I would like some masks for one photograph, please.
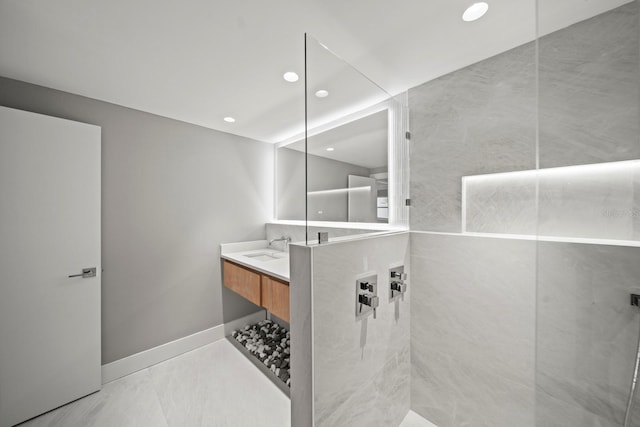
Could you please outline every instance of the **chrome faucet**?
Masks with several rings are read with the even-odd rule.
[[[282,237],[273,239],[269,241],[268,245],[269,247],[275,242],[281,241],[285,242],[284,244],[284,248],[288,247],[287,246],[291,241],[292,240],[291,237],[282,235]]]

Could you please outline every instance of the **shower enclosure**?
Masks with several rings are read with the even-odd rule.
[[[640,425],[640,395],[631,402],[637,407],[627,412],[640,329],[640,309],[631,305],[631,294],[640,292],[640,1],[583,1],[524,0],[510,4],[518,9],[519,29],[509,26],[505,33],[482,31],[482,25],[499,25],[507,16],[496,6],[485,19],[463,30],[495,50],[391,98],[315,40],[307,38],[306,111],[307,124],[303,162],[305,184],[304,217],[307,222],[307,246],[293,249],[292,275],[292,298],[305,302],[292,317],[292,333],[306,337],[301,354],[312,362],[293,405],[294,421],[317,426],[399,425],[409,409],[440,427],[461,426],[612,427]],[[339,174],[317,158],[338,150],[335,140],[318,140],[317,134],[382,112],[387,111],[387,177],[382,183],[380,165],[346,171],[340,187],[321,188],[319,181]],[[345,211],[335,215],[348,231],[350,203],[357,199],[372,207],[367,222],[395,233],[348,239],[318,245],[318,232],[330,226],[317,220],[339,204]],[[368,273],[377,279],[378,314],[358,319],[355,282]],[[389,269],[401,264],[408,274],[408,290],[397,300],[391,300]],[[441,69],[445,58],[433,57],[434,69]],[[387,204],[387,221],[379,208]]]
[[[536,425],[592,426],[619,426],[623,424],[633,374],[640,321],[640,310],[630,305],[630,295],[640,287],[640,127],[640,34],[638,2],[600,2],[599,14],[557,31],[548,9],[555,7],[552,0],[538,0],[540,15],[539,27],[543,35],[538,41],[538,164],[536,344]],[[626,425],[640,426],[640,405],[636,405]]]

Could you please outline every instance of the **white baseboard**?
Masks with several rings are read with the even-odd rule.
[[[102,365],[102,385],[107,383],[177,356],[222,339],[232,331],[248,323],[254,323],[266,318],[265,310],[261,310],[257,312],[224,324],[219,325],[170,342],[129,356],[104,365]]]

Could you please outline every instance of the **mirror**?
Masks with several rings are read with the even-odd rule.
[[[276,154],[276,180],[277,220],[305,220],[305,198],[309,221],[389,223],[388,195],[389,109],[379,106],[374,112],[368,111],[339,121],[310,132],[307,139],[307,190],[305,190],[305,138],[279,145]]]

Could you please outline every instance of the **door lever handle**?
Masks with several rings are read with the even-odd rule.
[[[96,275],[96,269],[97,268],[94,267],[90,268],[83,268],[81,274],[70,275],[67,277],[71,278],[78,277],[86,278],[95,277]]]

